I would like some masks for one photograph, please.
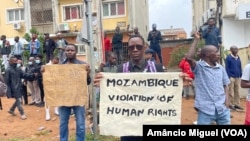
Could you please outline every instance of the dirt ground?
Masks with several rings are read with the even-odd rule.
[[[0,141],[6,141],[10,139],[14,140],[17,139],[26,139],[40,141],[59,141],[59,121],[58,117],[54,113],[53,107],[50,111],[52,120],[48,121],[45,120],[45,111],[44,107],[39,107],[27,105],[23,105],[27,118],[26,120],[21,120],[19,113],[16,108],[15,114],[16,112],[17,116],[12,116],[7,112],[14,101],[13,99],[8,99],[6,97],[2,98],[3,110],[0,111]],[[182,104],[182,118],[181,120],[182,124],[191,124],[195,121],[197,116],[196,112],[193,107],[194,99],[190,98],[189,100],[183,99]],[[245,112],[232,111],[231,114],[233,117],[231,123],[234,124],[244,124]],[[75,134],[75,124],[74,117],[70,118],[69,126],[70,134]],[[245,99],[241,99],[241,106],[245,108]],[[37,130],[41,127],[44,127],[44,130],[41,131]],[[87,129],[88,133],[90,131]]]

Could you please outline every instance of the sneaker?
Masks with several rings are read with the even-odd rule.
[[[193,125],[197,125],[197,121],[195,121],[194,120]]]
[[[16,116],[16,114],[12,111],[9,111],[7,112],[13,116]]]
[[[236,111],[236,107],[233,105],[231,105],[228,107],[232,110]]]
[[[245,110],[243,108],[237,105],[233,106],[237,109],[235,110]]]
[[[46,115],[45,120],[48,121],[51,119],[49,111],[49,108],[46,108],[45,111]]]
[[[35,105],[35,102],[32,102],[27,105]]]
[[[21,115],[21,119],[24,120],[28,118],[24,115]]]

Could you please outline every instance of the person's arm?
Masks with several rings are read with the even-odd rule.
[[[229,70],[230,68],[230,67],[229,63],[230,65],[229,60],[229,56],[227,56],[225,60],[225,68],[229,78],[231,77],[231,75]]]
[[[40,47],[40,43],[37,39],[36,43],[36,47],[34,48],[39,49]]]
[[[51,48],[52,54],[56,48],[56,44],[54,40],[51,39],[52,43],[52,50]]]
[[[152,40],[151,32],[149,32],[147,40],[150,41]]]
[[[241,88],[250,88],[250,80],[249,82],[250,78],[250,65],[248,64],[247,64],[244,69],[242,74],[241,81],[240,86],[241,84]]]
[[[220,45],[221,44],[222,44],[221,34],[219,29],[217,28],[216,27],[217,31],[217,39]]]
[[[200,38],[199,32],[196,32],[194,35],[195,37],[193,42],[191,46],[187,55],[187,58],[186,58],[190,65],[192,69],[195,68],[196,64],[196,63],[194,59],[196,47],[198,42]]]
[[[228,85],[224,85],[224,91],[226,96],[225,103],[225,104],[228,109],[230,104],[229,97],[229,90]]]
[[[158,31],[157,38],[157,40],[162,40],[162,36],[160,31]]]
[[[202,32],[202,38],[206,38],[208,33],[208,28],[207,28],[203,31]]]

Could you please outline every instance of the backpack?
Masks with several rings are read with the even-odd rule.
[[[147,60],[148,63],[143,72],[147,72],[148,68],[150,71],[151,72],[157,72],[155,65],[155,63],[154,62],[149,60],[148,62]],[[127,62],[123,64],[123,72],[125,73],[129,72],[129,62]]]
[[[6,95],[7,91],[7,86],[4,82],[0,81],[0,97],[4,97]]]

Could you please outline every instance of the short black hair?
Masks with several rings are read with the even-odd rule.
[[[59,62],[59,57],[55,56],[55,58],[54,56],[52,60],[58,60]]]
[[[145,45],[145,41],[143,37],[140,35],[131,35],[128,41],[129,42],[132,38],[136,38],[136,37],[140,38],[143,42],[143,45]]]
[[[39,54],[35,56],[39,58],[42,59],[44,57],[40,54]]]
[[[66,44],[66,48],[69,46],[73,46],[75,48],[76,52],[78,52],[78,48],[75,44],[71,43],[70,42],[67,46]]]

